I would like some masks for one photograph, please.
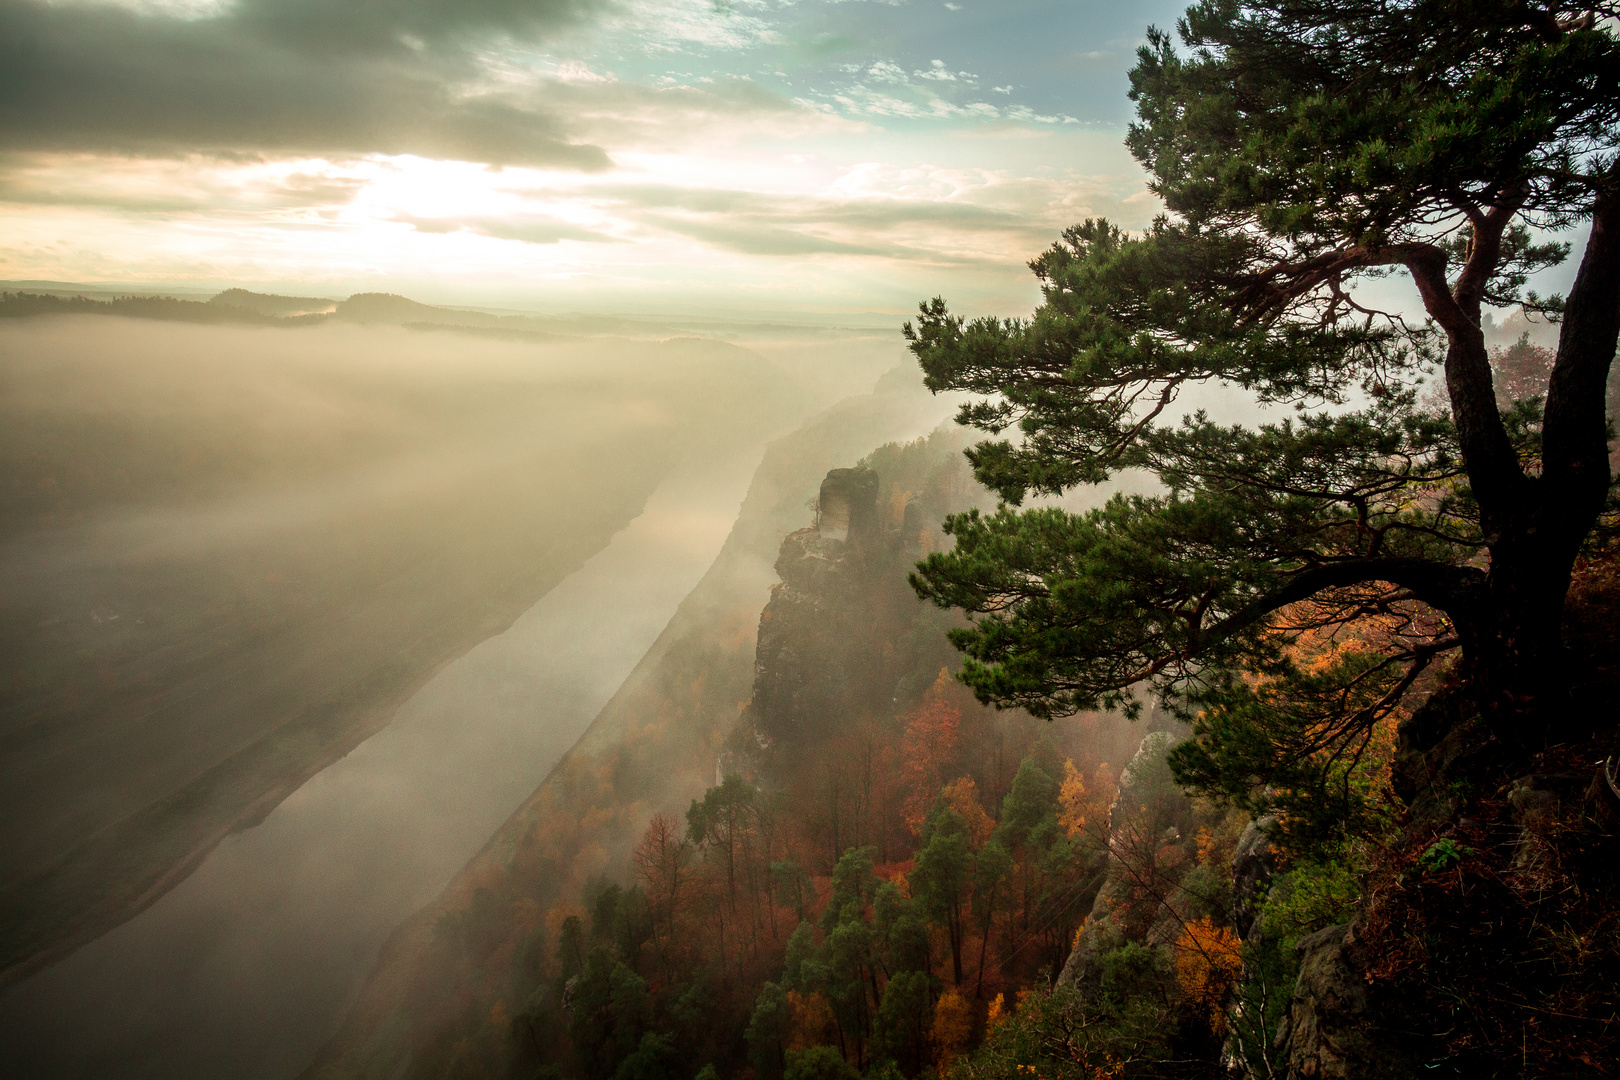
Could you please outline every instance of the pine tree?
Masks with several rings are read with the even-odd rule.
[[[923,561],[912,580],[920,595],[973,617],[952,639],[967,653],[962,674],[981,699],[1051,717],[1099,707],[1137,708],[1139,683],[1205,726],[1182,763],[1212,785],[1254,783],[1279,770],[1343,771],[1428,665],[1455,649],[1486,728],[1507,746],[1530,746],[1584,717],[1567,705],[1571,670],[1560,623],[1574,563],[1611,497],[1604,389],[1620,328],[1620,42],[1602,4],[1205,0],[1179,23],[1183,52],[1154,30],[1130,78],[1138,115],[1127,142],[1168,211],[1139,236],[1097,219],[1075,226],[1031,264],[1045,296],[1032,318],[962,320],[935,298],[905,330],[931,389],[979,394],[958,418],[998,436],[969,452],[979,478],[1011,504],[993,515],[961,514],[947,520],[956,548]],[[1515,306],[1561,318],[1560,340],[1539,410],[1499,406],[1481,323],[1487,308]],[[1372,613],[1393,627],[1379,650],[1357,650],[1338,667],[1301,676],[1286,651],[1300,630],[1343,626]],[[1116,497],[1090,514],[1016,508],[1025,497],[1106,481],[1125,469],[1145,470],[1161,483],[1159,494]],[[1239,387],[1286,417],[1259,424],[1222,424],[1199,412],[1171,424],[1178,396],[1199,385]],[[1528,275],[1563,259],[1569,248],[1536,235],[1585,223],[1591,231],[1567,299],[1526,291]],[[1414,285],[1429,325],[1378,307],[1359,283],[1396,274]],[[1424,409],[1416,384],[1437,363],[1450,409]]]

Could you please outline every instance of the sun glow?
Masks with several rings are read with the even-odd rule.
[[[1024,301],[1028,285],[1020,264],[1074,215],[1096,210],[1129,216],[1136,177],[1115,158],[1110,169],[985,168],[962,159],[959,145],[918,140],[888,161],[872,160],[867,143],[827,139],[693,146],[684,151],[625,149],[607,172],[480,164],[407,155],[370,155],[350,161],[311,157],[243,161],[201,156],[113,161],[93,155],[42,155],[11,164],[0,175],[7,243],[0,275],[9,278],[305,282],[332,290],[414,286],[458,276],[467,285],[504,283],[503,296],[529,282],[601,283],[669,297],[776,296],[783,307],[836,296],[838,305],[905,310],[944,267],[988,293]],[[1084,136],[1054,137],[1045,149],[1085,153]]]

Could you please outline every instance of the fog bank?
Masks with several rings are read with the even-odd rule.
[[[679,462],[726,461],[847,388],[851,372],[893,364],[899,342],[847,338],[774,359],[712,340],[519,342],[390,328],[335,326],[290,331],[66,317],[11,321],[0,332],[0,653],[10,661],[0,703],[0,963],[10,978],[115,925],[178,881],[223,837],[262,818],[282,797],[375,731],[439,667],[499,631],[608,542]]]

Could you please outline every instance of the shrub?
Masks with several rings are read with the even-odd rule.
[[[1348,921],[1360,899],[1360,889],[1353,869],[1344,858],[1324,862],[1303,862],[1278,879],[1270,891],[1261,909],[1262,927],[1265,935],[1279,938],[1289,943],[1320,929]]]
[[[790,1050],[787,1054],[787,1062],[783,1080],[860,1080],[860,1074],[831,1046],[815,1046],[800,1050]]]

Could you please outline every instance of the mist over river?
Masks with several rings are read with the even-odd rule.
[[[547,773],[617,688],[712,561],[732,525],[762,448],[750,446],[725,455],[682,462],[660,484],[641,515],[512,625],[443,669],[399,710],[391,724],[285,799],[261,825],[226,838],[191,876],[140,915],[0,996],[0,1071],[15,1077],[284,1077],[300,1069],[332,1031],[391,928],[431,898]]]
[[[867,390],[901,353],[893,331],[772,331],[746,345],[692,338],[499,340],[378,326],[283,331],[54,316],[0,324],[0,907],[0,1075],[24,1077],[289,1077],[334,1031],[390,931],[435,895],[540,783],[636,665],[722,548],[767,443],[834,399]]]

